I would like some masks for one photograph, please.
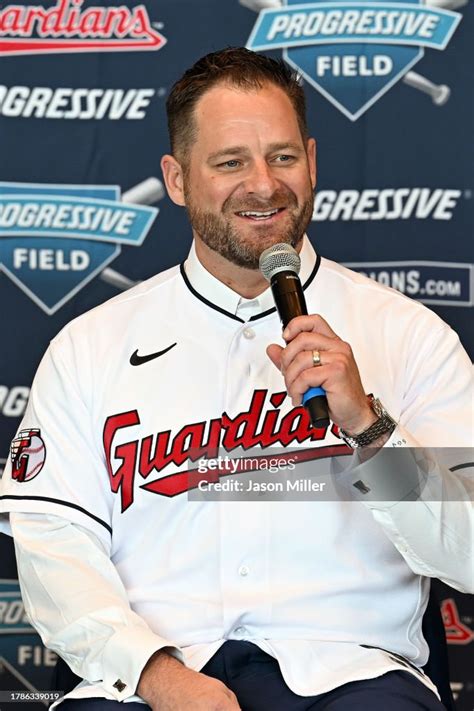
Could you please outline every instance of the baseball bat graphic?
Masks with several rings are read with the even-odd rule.
[[[437,106],[443,106],[448,100],[452,90],[445,84],[437,85],[416,72],[410,71],[405,74],[402,81],[408,85],[418,90],[431,96],[433,103]]]
[[[122,291],[124,291],[130,288],[139,283],[132,280],[118,272],[110,268],[106,268],[101,272],[100,276],[101,280],[110,285]]]
[[[155,177],[150,177],[141,182],[122,194],[121,201],[134,204],[145,205],[151,205],[162,200],[165,196],[165,190],[161,181]]]
[[[468,0],[425,0],[425,5],[431,7],[450,10],[456,10],[468,4]]]
[[[165,197],[165,190],[163,185],[159,179],[155,177],[150,177],[129,189],[129,190],[122,194],[121,198],[121,202],[142,205],[151,205],[157,203]],[[122,291],[124,291],[139,283],[130,279],[111,268],[105,268],[100,275],[101,280],[110,285]]]

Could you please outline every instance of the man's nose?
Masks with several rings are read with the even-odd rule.
[[[250,167],[245,182],[245,189],[248,194],[254,194],[264,198],[268,198],[272,196],[274,192],[278,189],[279,183],[274,174],[271,166],[264,160],[259,161],[254,161]]]

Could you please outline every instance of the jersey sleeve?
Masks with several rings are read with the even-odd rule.
[[[347,487],[352,489],[353,496],[364,503],[411,568],[417,574],[437,578],[463,592],[474,593],[474,487],[472,401],[472,366],[456,335],[448,326],[439,332],[427,335],[424,344],[416,352],[407,371],[404,409],[398,426],[386,444],[372,457],[344,474]]]
[[[154,633],[144,620],[131,609],[126,590],[110,558],[110,551],[87,529],[56,516],[11,513],[11,524],[14,536],[19,579],[26,613],[47,647],[60,655],[77,675],[95,687],[97,695],[120,701],[127,699],[137,701],[138,697],[134,696],[143,668],[151,656],[161,648],[183,662],[182,653],[173,643]]]
[[[8,518],[9,512],[56,514],[89,529],[106,543],[110,543],[112,511],[112,499],[104,457],[97,435],[93,430],[93,420],[90,407],[82,395],[80,378],[87,379],[86,367],[80,374],[71,342],[67,339],[56,338],[50,345],[40,364],[33,383],[25,415],[12,443],[0,487],[0,524],[4,532],[11,534]]]

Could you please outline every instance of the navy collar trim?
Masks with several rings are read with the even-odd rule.
[[[211,308],[228,317],[241,323],[245,323],[245,321],[236,315],[227,311],[209,300],[203,296],[193,287],[186,274],[183,261],[179,266],[181,275],[187,287],[194,296]],[[303,286],[304,291],[313,281],[320,267],[321,261],[321,256],[317,253],[315,264],[311,273]],[[251,317],[248,321],[255,321],[265,317],[277,311],[275,306],[272,308]]]
[[[245,323],[245,321],[236,315],[229,312],[213,303],[203,296],[193,287],[188,278],[186,274],[183,261],[179,266],[182,277],[186,285],[193,295],[208,306],[221,313],[241,323]]]

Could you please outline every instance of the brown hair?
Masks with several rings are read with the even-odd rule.
[[[298,80],[298,75],[281,60],[276,60],[255,53],[242,47],[230,47],[201,57],[174,85],[166,102],[169,133],[172,153],[178,160],[183,161],[184,153],[189,152],[192,143],[196,137],[196,128],[193,114],[195,106],[204,93],[218,83],[226,83],[244,90],[257,90],[270,83],[280,87],[289,98],[295,111],[303,140],[307,140],[306,105],[304,91]]]

